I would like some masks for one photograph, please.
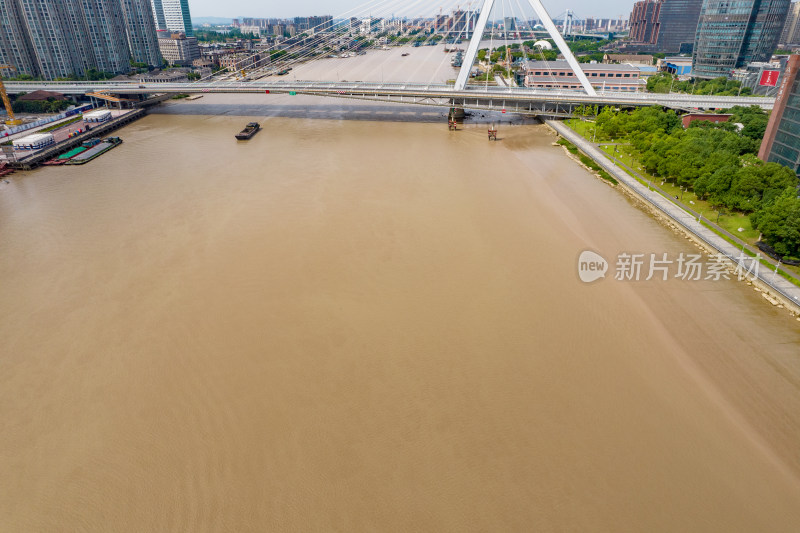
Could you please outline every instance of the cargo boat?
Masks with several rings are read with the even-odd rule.
[[[70,165],[79,165],[84,164],[96,158],[119,145],[122,144],[122,140],[118,137],[109,137],[103,141],[94,143],[92,147],[70,158],[65,164]]]
[[[239,133],[235,136],[237,140],[247,140],[253,137],[260,129],[260,124],[256,122],[251,122]]]
[[[57,166],[65,164],[71,159],[84,152],[92,148],[101,142],[101,140],[97,138],[82,141],[81,145],[49,161],[42,163],[45,166]]]

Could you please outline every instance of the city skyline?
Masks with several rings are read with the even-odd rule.
[[[331,1],[311,0],[299,0],[290,4],[275,1],[265,2],[257,0],[229,0],[223,3],[218,0],[188,0],[193,17],[206,17],[237,18],[244,17],[285,18],[325,14],[335,16],[343,15],[349,16],[349,12],[365,4],[359,0],[335,0]],[[579,0],[560,2],[552,0],[543,0],[543,4],[551,16],[556,16],[571,8],[578,18],[616,18],[620,16],[628,19],[634,2],[630,0],[612,0],[601,5],[589,0]],[[438,10],[441,3],[432,2],[430,6],[424,9],[432,15]],[[412,16],[420,14],[412,12],[401,16]],[[462,8],[466,9],[469,4],[468,0]],[[481,2],[476,2],[476,6],[480,6]],[[526,13],[531,12],[528,7]],[[518,5],[515,1],[514,8]]]

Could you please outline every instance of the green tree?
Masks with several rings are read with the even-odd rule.
[[[64,100],[56,100],[53,98],[48,98],[47,100],[27,101],[16,100],[12,105],[13,112],[20,113],[47,114],[58,113],[68,108],[72,104],[68,101]]]
[[[97,70],[93,68],[89,68],[86,73],[85,79],[89,81],[94,81],[110,79],[114,77],[114,74]],[[143,64],[146,66],[143,68],[147,68],[147,64]]]
[[[767,115],[758,107],[737,107],[728,111],[734,116],[728,123],[694,122],[684,131],[677,113],[656,107],[642,108],[629,112],[622,112],[606,107],[597,115],[596,122],[599,139],[627,140],[638,154],[638,158],[648,172],[693,189],[699,197],[709,200],[712,204],[747,213],[752,213],[771,203],[786,187],[797,187],[798,181],[793,170],[774,163],[764,163],[756,157]],[[732,120],[740,121],[744,126],[740,132]]]
[[[763,138],[769,119],[769,115],[762,109],[758,106],[742,107],[744,106],[735,106],[728,111],[733,115],[728,123],[741,123],[744,127],[741,132],[742,135],[760,143]]]
[[[742,87],[740,82],[722,77],[710,80],[688,80],[680,81],[677,77],[665,72],[661,72],[648,78],[646,87],[648,92],[657,93],[666,93],[671,92],[690,93],[703,95],[707,95],[711,94],[723,96],[750,95],[752,92],[750,88]]]
[[[751,216],[754,227],[762,233],[763,240],[775,249],[780,255],[795,258],[800,257],[800,198],[798,198],[798,191],[796,187],[787,187],[780,196],[762,210]]]

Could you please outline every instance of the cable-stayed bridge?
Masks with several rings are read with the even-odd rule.
[[[770,110],[775,102],[772,98],[611,91],[593,86],[540,0],[474,0],[466,7],[450,2],[454,10],[451,18],[434,17],[435,27],[407,32],[405,45],[417,47],[444,42],[458,43],[462,38],[469,39],[457,77],[446,84],[444,79],[420,84],[418,76],[409,76],[407,81],[374,81],[286,80],[275,77],[297,67],[328,60],[334,46],[341,46],[343,40],[360,53],[388,47],[380,41],[401,35],[390,19],[388,27],[383,14],[425,7],[429,0],[369,0],[364,5],[338,17],[340,26],[312,28],[288,47],[278,46],[255,52],[243,58],[224,71],[195,82],[177,83],[158,83],[121,81],[93,82],[8,82],[6,86],[9,93],[29,92],[41,89],[74,95],[113,95],[134,98],[157,94],[248,93],[306,95],[447,107],[457,109],[482,109],[551,116],[568,116],[578,106],[591,105],[629,107],[656,105],[676,109],[715,109],[754,105]],[[499,71],[508,74],[513,65],[507,42],[509,30],[496,22],[512,20],[530,23],[533,14],[547,32],[566,61],[573,77],[580,84],[581,90],[551,89],[518,87],[495,74]],[[499,59],[478,61],[480,49],[504,50]],[[475,61],[485,69],[485,83],[475,83],[472,77]],[[523,49],[522,59],[536,59],[541,50]],[[495,42],[493,37],[498,30],[505,40]],[[267,64],[260,60],[260,54],[270,54]],[[488,83],[493,75],[498,82],[497,87]],[[491,35],[488,45],[484,39],[487,32]],[[378,23],[390,29],[377,29]],[[524,12],[523,5],[533,11]]]
[[[580,90],[533,89],[516,87],[469,86],[459,91],[450,84],[434,84],[358,82],[292,81],[212,81],[195,83],[158,83],[90,82],[7,82],[7,90],[11,93],[29,92],[41,89],[72,95],[102,93],[122,95],[236,93],[309,95],[456,108],[480,109],[552,116],[569,115],[576,106],[587,105],[638,107],[655,105],[676,109],[714,109],[756,105],[770,110],[775,100],[768,98],[679,94],[664,94],[600,91],[591,96]]]

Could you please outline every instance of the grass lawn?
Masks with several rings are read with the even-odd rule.
[[[594,123],[577,119],[570,119],[566,121],[569,127],[581,135],[588,140],[592,140],[592,136],[594,127]]]

